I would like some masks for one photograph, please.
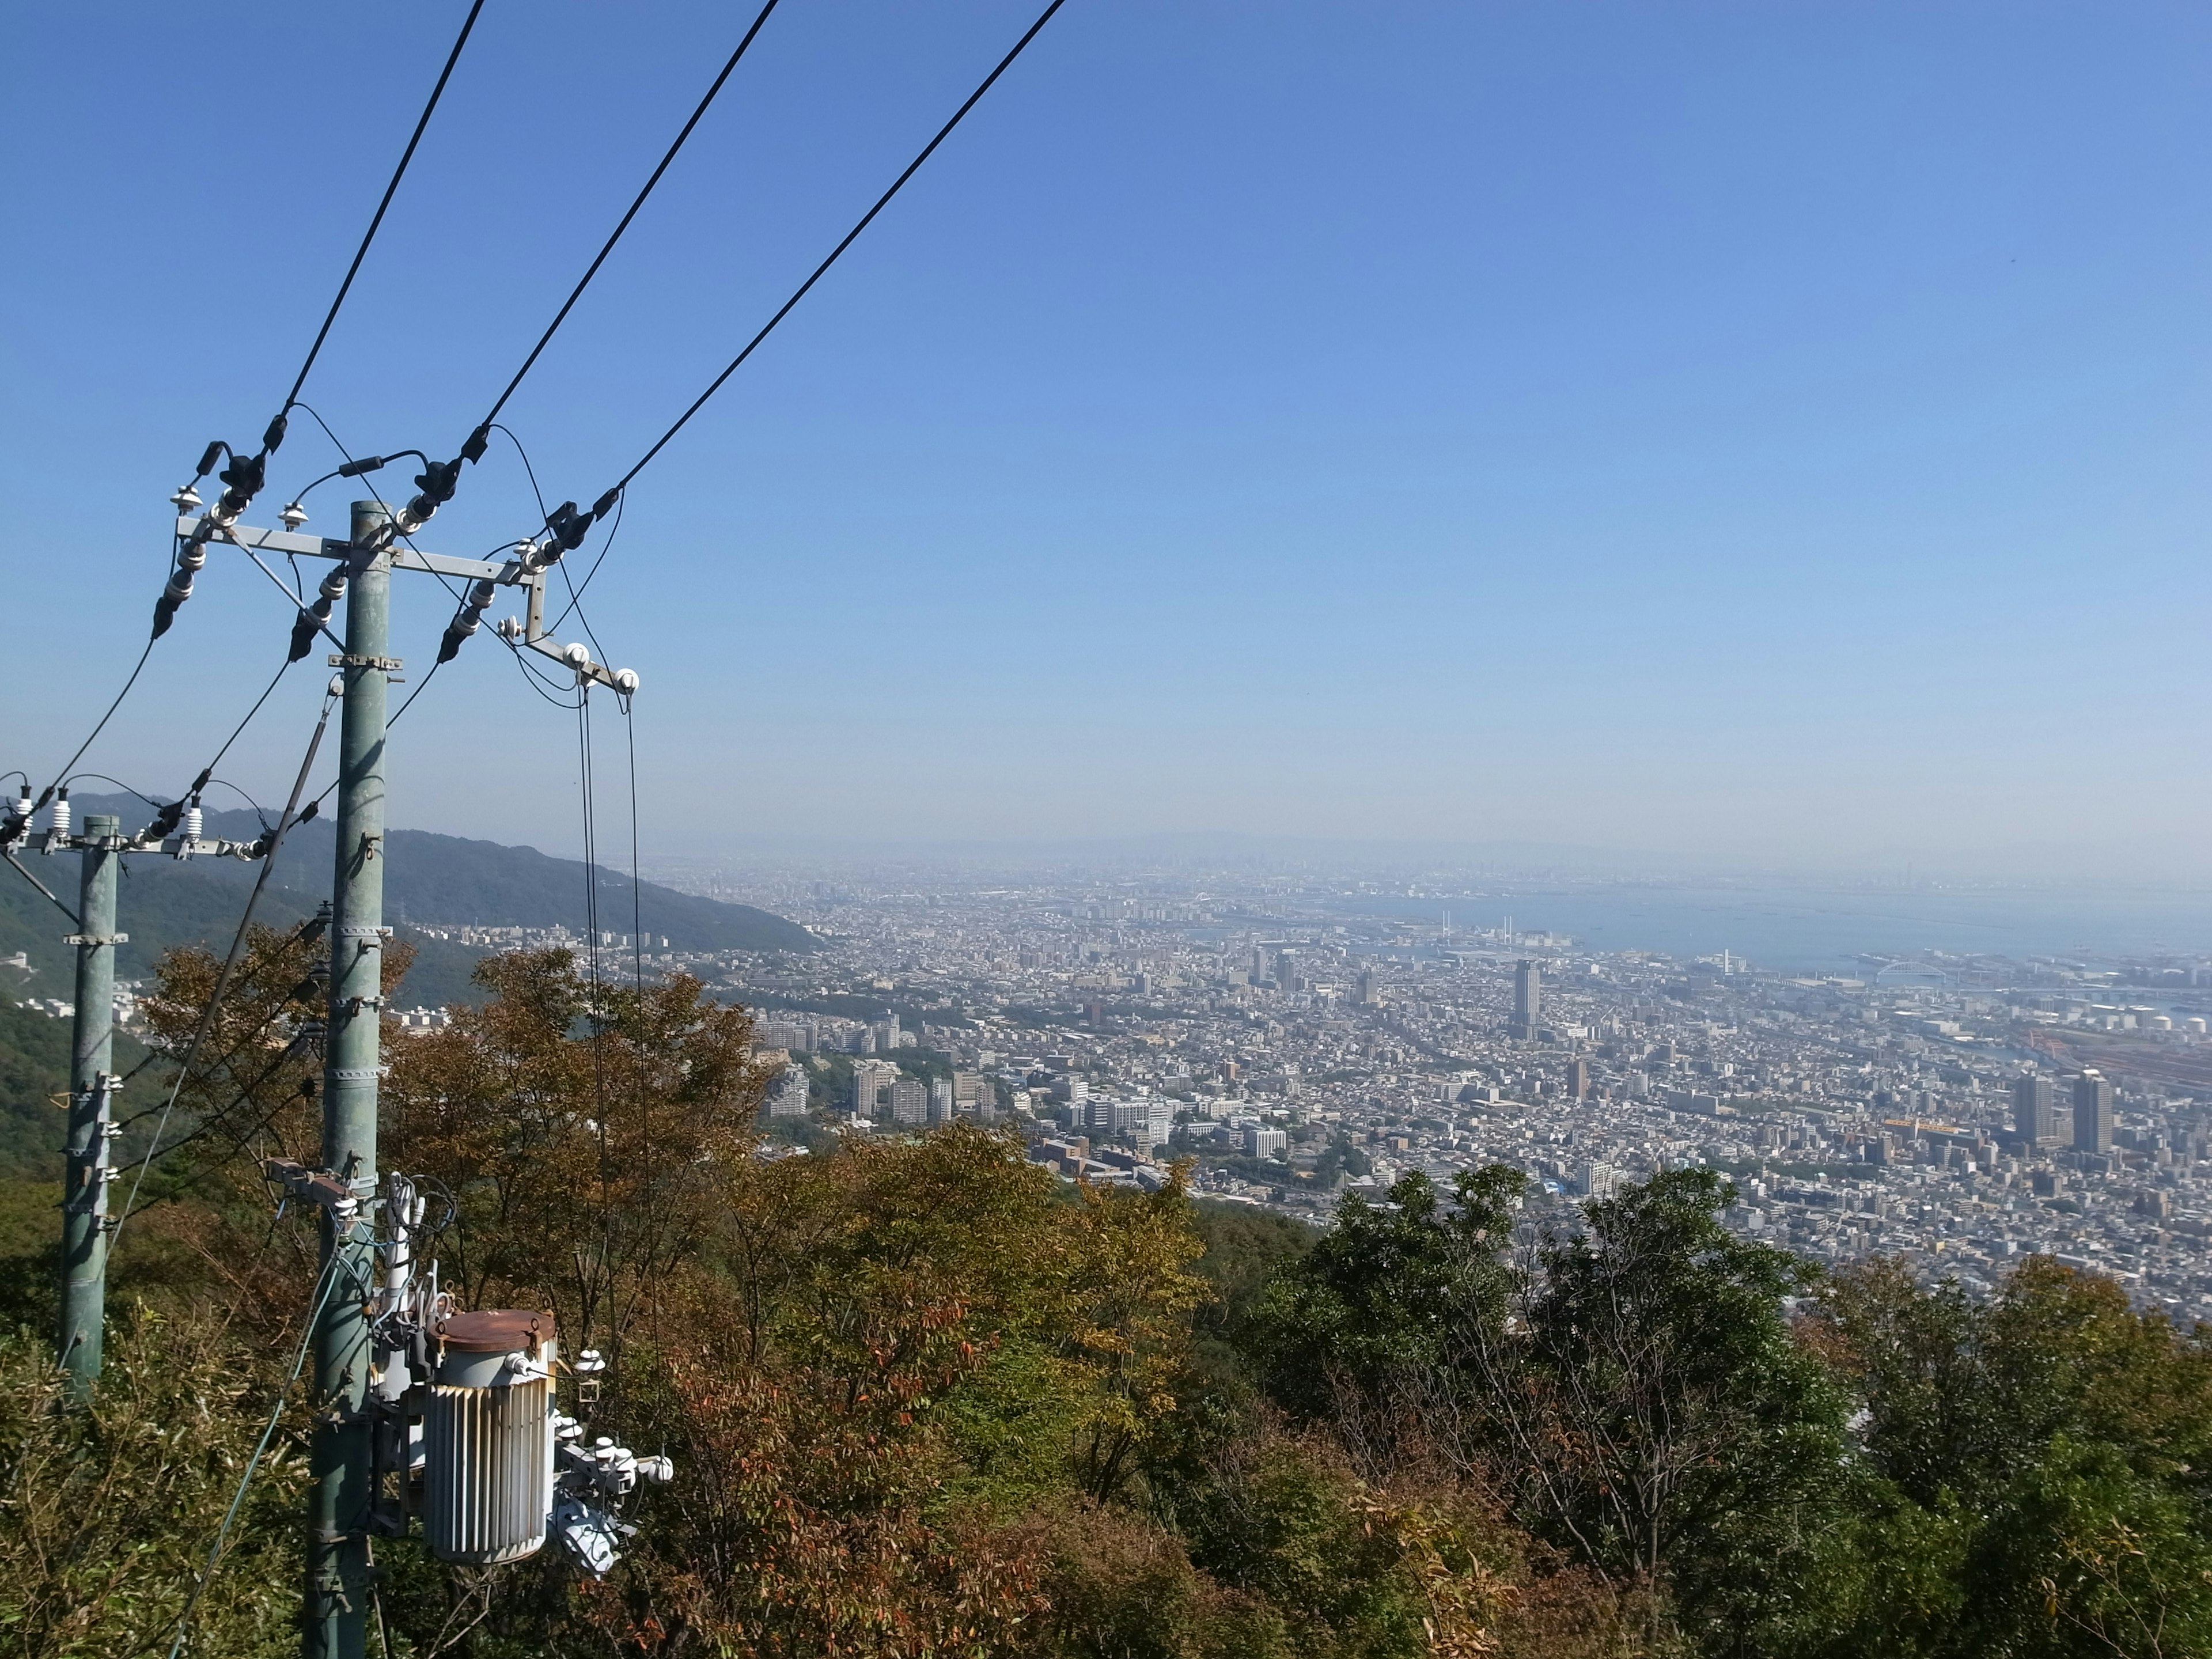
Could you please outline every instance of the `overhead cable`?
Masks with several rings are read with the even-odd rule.
[[[229,951],[181,1062],[116,1226],[117,1237],[130,1215],[148,1169],[161,1150],[161,1138],[196,1058],[213,1027],[223,998],[245,950],[252,921],[274,868],[283,838],[295,825],[315,811],[313,805],[302,815],[299,804],[337,697],[333,694],[326,697],[283,816],[266,838],[260,873],[250,894]]]
[[[413,156],[483,8],[485,0],[474,1],[398,162],[321,325],[287,396],[283,413],[295,406],[299,394],[316,360]]]
[[[176,552],[176,568],[156,605],[152,632],[155,639],[168,630],[180,605],[191,597],[195,576],[206,560],[205,543],[215,532],[230,527],[264,486],[268,458],[283,444],[288,428],[289,416],[344,301],[482,9],[485,0],[475,0],[343,281],[282,407],[264,429],[258,451],[244,455],[220,439],[211,441],[203,451],[191,481],[172,497],[180,507],[198,507],[200,500],[192,486],[213,470],[219,458],[228,457],[229,465],[218,475],[226,489]]]
[[[678,419],[614,484],[599,496],[590,509],[580,512],[574,501],[565,501],[547,517],[544,528],[551,533],[540,555],[556,557],[580,546],[591,524],[611,510],[629,485],[736,372],[901,191],[1049,21],[1066,0],[1051,0],[1039,16],[877,201]]]
[[[924,164],[1060,9],[1065,0],[1053,0],[957,110],[848,233],[708,387],[600,500],[606,505],[640,473],[711,398],[846,251]]]
[[[464,461],[473,465],[482,458],[498,416],[598,272],[725,85],[779,2],[767,1],[626,211],[518,369],[452,462],[426,464],[425,472],[416,480],[420,492],[407,509],[418,526],[453,495]]]

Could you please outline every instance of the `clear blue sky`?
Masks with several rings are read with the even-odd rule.
[[[2212,582],[2205,559],[2212,351],[2212,12],[2182,5],[1309,5],[1076,0],[798,314],[638,484],[590,609],[610,658],[636,667],[647,851],[704,850],[731,836],[1033,838],[1189,829],[1478,841],[1525,837],[1784,863],[2087,866],[2206,875]],[[285,388],[465,8],[455,0],[372,7],[77,5],[19,10],[1,88],[9,179],[0,766],[56,766],[136,654],[167,555],[165,501],[208,437],[256,434]],[[594,496],[767,314],[1028,22],[1028,0],[789,0],[508,414],[553,496]],[[306,394],[356,451],[457,446],[732,45],[751,7],[491,3]],[[480,636],[394,736],[394,821],[563,848],[574,845],[574,729]],[[179,788],[283,653],[285,605],[237,556],[220,556],[92,764],[157,794]],[[473,552],[532,525],[522,471],[497,447],[423,544]],[[281,796],[322,676],[301,670],[225,770]],[[427,667],[448,605],[417,579],[398,605],[398,652]],[[254,522],[336,458],[300,419]],[[345,484],[310,501],[326,533],[344,524]]]

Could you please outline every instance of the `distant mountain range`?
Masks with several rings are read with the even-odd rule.
[[[582,862],[550,857],[534,849],[401,829],[389,832],[386,850],[386,920],[416,946],[416,961],[398,995],[402,1005],[435,1005],[475,998],[469,975],[482,951],[419,934],[422,927],[565,927],[580,938],[585,931],[586,871]],[[118,898],[118,928],[131,938],[118,951],[120,976],[143,977],[163,951],[182,943],[226,948],[259,865],[228,859],[178,860],[149,853],[129,857]],[[676,951],[810,951],[819,943],[806,929],[765,910],[684,894],[658,884],[602,869],[596,884],[601,929],[626,936],[636,930]],[[0,975],[0,991],[68,999],[73,954],[59,942],[69,921],[17,874],[0,868],[0,958],[23,951],[33,974]],[[289,834],[257,918],[278,926],[307,917],[330,890],[335,858],[335,823],[320,817]],[[24,866],[74,908],[80,860],[74,854],[46,858],[33,854],[21,858]],[[79,821],[92,812],[115,812],[131,833],[151,821],[152,810],[130,796],[77,796],[73,802]],[[250,841],[262,831],[255,814],[243,810],[207,812],[206,835]]]

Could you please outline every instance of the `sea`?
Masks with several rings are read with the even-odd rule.
[[[1453,895],[1346,895],[1335,902],[1340,910],[1424,924],[1474,947],[1478,932],[1510,925],[1516,933],[1570,935],[1578,945],[1601,951],[1650,950],[1686,958],[1729,951],[1758,968],[1801,974],[1862,975],[1873,962],[1932,951],[2013,958],[2050,957],[2087,964],[2151,958],[2212,958],[2212,890],[2062,890],[2018,888],[1932,888],[1894,890],[1747,883],[1578,882],[1552,886],[1535,884]]]

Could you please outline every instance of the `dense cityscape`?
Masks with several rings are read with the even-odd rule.
[[[820,879],[662,869],[672,885],[773,907],[811,926],[825,941],[815,957],[726,957],[687,963],[757,1011],[761,1043],[789,1057],[769,1106],[777,1121],[896,1132],[963,1115],[1020,1125],[1036,1158],[1094,1182],[1157,1185],[1169,1159],[1189,1157],[1201,1193],[1323,1222],[1346,1191],[1376,1196],[1413,1170],[1446,1186],[1458,1171],[1504,1162],[1531,1177],[1530,1209],[1566,1206],[1662,1169],[1705,1164],[1735,1182],[1729,1225],[1830,1264],[1890,1254],[1978,1293],[2032,1252],[2115,1277],[2141,1304],[2212,1319],[2211,966],[2203,958],[2021,960],[1931,953],[1867,962],[1858,975],[1780,973],[1735,957],[1592,951],[1501,919],[1479,930],[1361,913],[1380,886],[1220,876],[1145,880],[940,874]]]

